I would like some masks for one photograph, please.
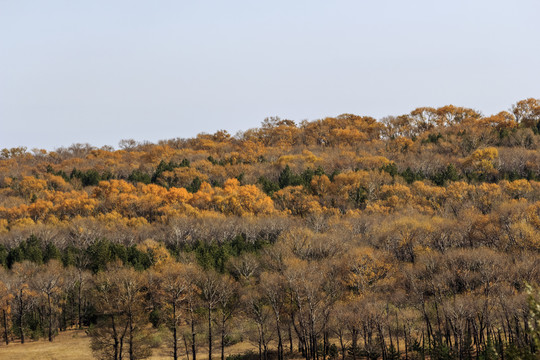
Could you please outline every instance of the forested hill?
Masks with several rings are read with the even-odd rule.
[[[409,114],[377,120],[372,118],[347,114],[299,124],[277,118],[267,118],[260,128],[248,130],[231,137],[225,130],[212,134],[201,134],[194,138],[166,140],[155,144],[123,140],[118,151],[109,147],[95,148],[87,144],[77,144],[51,152],[21,148],[2,149],[0,159],[0,225],[4,232],[37,223],[52,224],[83,218],[105,219],[113,217],[130,222],[134,226],[157,222],[164,224],[177,216],[236,215],[296,215],[304,217],[314,213],[327,216],[349,214],[387,214],[406,210],[425,215],[459,215],[461,208],[474,208],[480,215],[489,215],[502,204],[517,200],[533,203],[537,200],[540,175],[540,100],[530,99],[518,102],[509,111],[486,117],[471,109],[452,106],[416,109]]]
[[[207,334],[212,345],[211,328],[223,330],[221,342],[234,331],[215,321],[214,316],[252,324],[259,330],[249,334],[262,354],[283,357],[284,349],[297,350],[307,359],[334,357],[397,358],[397,353],[443,359],[499,356],[529,356],[537,350],[525,289],[527,283],[537,287],[540,274],[540,100],[531,98],[495,115],[485,116],[472,109],[453,106],[417,108],[408,114],[379,119],[348,114],[302,123],[270,117],[258,127],[232,136],[224,130],[187,139],[164,140],[156,144],[122,140],[118,149],[79,144],[49,152],[22,148],[3,149],[0,154],[0,308],[8,315],[2,325],[6,341],[29,334],[54,336],[54,332],[73,326],[91,326],[96,355],[119,350],[106,347],[108,313],[118,314],[117,321],[125,321],[125,310],[106,308],[106,300],[128,290],[113,282],[136,277],[137,302],[153,314],[128,319],[141,325],[133,329],[130,347],[141,349],[140,358],[145,357],[149,324],[175,329],[188,323],[197,325],[183,342],[194,352],[206,343],[201,334]],[[225,316],[231,304],[206,298],[205,287],[217,278],[228,285],[241,309]],[[170,290],[186,285],[189,292],[173,300]],[[173,301],[181,302],[182,316],[170,313]],[[42,284],[53,274],[57,280],[54,291]],[[112,285],[109,295],[99,284]]]

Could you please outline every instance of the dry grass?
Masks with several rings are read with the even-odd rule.
[[[59,334],[52,343],[45,340],[34,341],[30,341],[23,344],[19,342],[13,343],[7,346],[4,345],[0,346],[0,359],[11,360],[64,360],[93,359],[89,344],[89,339],[83,331],[70,330]]]
[[[46,340],[32,341],[21,344],[17,342],[12,343],[8,346],[4,345],[0,345],[0,359],[5,360],[89,360],[94,359],[89,346],[90,342],[89,338],[84,331],[78,330],[69,330],[59,334],[51,344]],[[254,346],[248,343],[240,343],[226,349],[226,355],[244,353],[251,350],[256,351]],[[164,348],[154,349],[154,355],[149,359],[156,360],[160,360],[171,359],[170,353],[170,349]],[[197,359],[203,360],[208,358],[207,353],[207,349],[199,348],[197,355]],[[219,359],[219,348],[216,347],[213,358]],[[182,351],[181,358],[185,359],[185,355]]]

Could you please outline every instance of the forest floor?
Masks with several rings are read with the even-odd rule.
[[[53,342],[49,342],[45,339],[34,341],[28,341],[24,344],[17,342],[12,342],[7,346],[4,344],[0,345],[0,360],[94,360],[90,347],[90,339],[86,334],[84,330],[70,330],[60,333],[55,338]],[[254,346],[249,343],[243,342],[227,348],[226,355],[236,354],[240,354],[256,350]],[[170,350],[164,346],[153,350],[153,356],[148,359],[159,360],[171,359]],[[197,354],[197,360],[203,360],[208,358],[204,348],[201,348]],[[217,347],[213,359],[220,359],[219,350]],[[185,354],[182,352],[180,356],[182,359],[186,359]]]

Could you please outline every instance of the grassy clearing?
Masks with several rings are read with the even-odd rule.
[[[4,345],[0,345],[0,359],[6,360],[94,360],[89,344],[90,340],[83,330],[68,330],[59,334],[52,343],[46,340],[32,341],[21,344],[18,342],[13,342],[8,346]],[[246,353],[248,351],[256,351],[255,347],[249,343],[243,342],[230,347],[226,349],[226,355]],[[153,356],[149,359],[156,360],[160,360],[171,359],[170,350],[164,346],[153,351]],[[197,359],[203,360],[208,358],[206,348],[200,348],[197,354]],[[219,359],[220,356],[218,347],[212,359]],[[185,354],[181,353],[181,358],[185,359]]]
[[[84,331],[76,330],[70,330],[59,334],[52,343],[44,340],[26,342],[24,345],[19,342],[14,342],[7,346],[2,344],[0,347],[0,358],[7,360],[18,360],[22,359],[29,360],[78,360],[93,359],[89,344],[90,342]]]

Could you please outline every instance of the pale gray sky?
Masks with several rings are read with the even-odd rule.
[[[379,117],[406,113],[418,106],[460,105],[474,108],[488,114],[507,109],[520,98],[540,97],[540,1],[469,0],[465,1],[408,0],[351,1],[305,0],[242,1],[90,0],[0,0],[0,148],[20,145],[50,149],[78,142],[116,146],[121,139],[151,140],[193,136],[199,133],[227,129],[232,133],[256,126],[267,116],[278,116],[298,121],[350,113]]]

